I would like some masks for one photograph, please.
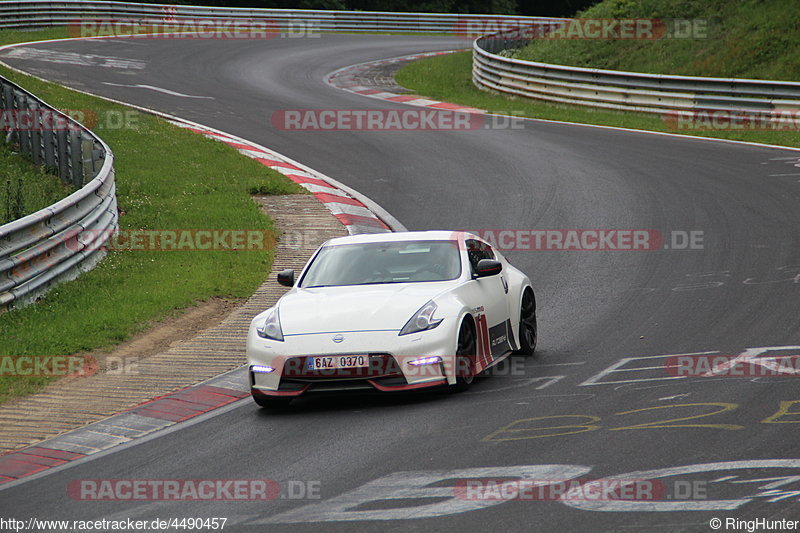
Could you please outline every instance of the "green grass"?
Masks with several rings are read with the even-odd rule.
[[[33,164],[29,158],[13,151],[11,146],[0,142],[0,225],[37,211],[52,204],[70,194],[73,189],[68,185],[63,184],[59,178],[53,174],[46,172],[44,168]]]
[[[213,297],[240,299],[250,296],[267,275],[273,258],[272,250],[255,251],[112,251],[94,270],[47,293],[37,304],[0,315],[0,355],[65,355],[102,348],[108,348],[147,328],[150,323],[174,314],[182,309]],[[283,176],[242,155],[233,148],[179,128],[153,116],[134,112],[128,127],[113,129],[98,126],[95,130],[114,151],[121,229],[242,229],[273,230],[272,222],[249,197],[252,190],[275,194],[298,193],[304,190]],[[133,111],[128,108],[31,78],[0,67],[0,73],[57,108],[89,110],[101,117]],[[50,380],[43,378],[17,378],[0,376],[0,402],[39,390]],[[0,42],[8,41],[8,35],[0,31]],[[1,155],[0,166],[5,164],[6,155]]]
[[[15,30],[0,30],[0,46],[10,44],[21,42],[28,42],[41,40],[66,38],[71,36],[67,27],[55,27],[38,30],[25,31]]]
[[[796,0],[606,0],[578,14],[576,18],[651,18],[663,20],[676,19],[702,19],[708,22],[706,37],[694,39],[664,38],[657,40],[594,40],[540,39],[534,41],[515,56],[522,59],[575,66],[656,73],[722,77],[732,77],[783,80],[800,80],[800,13]]]
[[[800,131],[770,131],[676,130],[660,117],[647,114],[590,109],[578,106],[556,105],[525,98],[511,97],[480,90],[473,85],[471,78],[471,51],[428,58],[412,62],[402,68],[396,75],[397,82],[419,94],[435,99],[458,103],[498,113],[552,120],[686,134],[789,146],[800,146]]]

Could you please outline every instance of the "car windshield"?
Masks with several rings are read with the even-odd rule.
[[[430,282],[457,279],[461,273],[461,264],[459,251],[456,243],[451,241],[402,241],[359,244],[332,245],[323,247],[314,259],[300,283],[300,287],[306,288],[313,287],[414,282]]]

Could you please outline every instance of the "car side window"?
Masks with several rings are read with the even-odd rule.
[[[473,239],[469,239],[465,241],[469,260],[473,273],[477,272],[477,264],[482,259],[495,259],[495,256],[491,246],[483,242]]]

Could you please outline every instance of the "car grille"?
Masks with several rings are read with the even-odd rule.
[[[284,381],[307,383],[311,382],[334,381],[340,382],[354,380],[361,380],[388,377],[403,377],[402,372],[396,360],[389,353],[381,353],[359,354],[350,353],[346,354],[329,354],[333,355],[368,355],[369,363],[367,367],[338,369],[310,370],[307,365],[307,356],[289,357],[284,363],[282,383]]]

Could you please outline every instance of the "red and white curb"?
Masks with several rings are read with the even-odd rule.
[[[151,400],[124,412],[14,452],[0,456],[0,490],[11,486],[14,482],[72,462],[145,436],[220,408],[250,395],[247,383],[247,367],[243,366],[199,384]]]
[[[315,195],[347,229],[349,234],[376,233],[407,230],[401,223],[373,201],[342,183],[272,150],[237,136],[169,114],[102,96],[78,89],[70,88],[74,91],[103,99],[161,117],[178,126],[207,136],[235,147],[243,154],[254,159],[286,176]],[[55,39],[18,43],[0,46],[0,51],[7,49],[57,41],[88,40],[102,39],[108,36]],[[10,66],[0,62],[10,69],[49,83],[46,79]]]
[[[150,400],[127,411],[13,452],[0,455],[0,491],[59,467],[65,468],[71,463],[147,436],[221,408],[247,397],[250,393],[247,384],[247,366],[242,367],[193,386]],[[347,229],[350,234],[403,231],[405,227],[373,201],[345,185],[281,154],[240,137],[157,111],[119,102],[115,102],[160,116],[178,126],[228,144],[247,156],[282,174],[314,194]],[[408,61],[442,53],[436,52],[367,63],[339,70],[329,75],[328,79],[333,85],[365,96],[433,108],[474,112],[483,112],[473,108],[405,95],[398,95],[347,83],[348,77],[377,63]]]
[[[151,435],[177,424],[185,422],[245,398],[250,394],[247,384],[247,367],[243,366],[199,384],[150,400],[127,411],[13,452],[0,455],[0,491],[49,471],[110,449]],[[282,174],[314,194],[347,229],[350,234],[403,231],[405,227],[373,201],[341,183],[272,150],[237,136],[173,116],[138,106],[117,102],[160,116],[178,126],[228,144],[247,156]],[[437,52],[362,64],[337,71],[328,77],[335,86],[370,97],[441,109],[477,112],[481,110],[405,95],[399,95],[347,84],[348,77],[377,63],[408,61],[442,53]]]
[[[385,101],[449,111],[456,111],[468,113],[485,114],[486,110],[421,97],[416,95],[398,94],[358,84],[358,75],[376,66],[412,61],[424,58],[451,54],[457,51],[445,51],[422,53],[362,63],[345,67],[334,71],[326,76],[325,81],[332,86],[356,94]]]
[[[389,232],[404,229],[393,217],[359,194],[326,176],[288,158],[274,151],[241,138],[202,125],[174,119],[169,121],[178,126],[206,136],[234,147],[241,153],[280,173],[309,191],[330,210],[333,215],[345,226],[350,234]],[[374,211],[381,211],[380,215]]]
[[[53,469],[65,468],[71,463],[159,432],[177,424],[186,422],[231,404],[250,395],[246,365],[199,384],[150,400],[124,412],[21,449],[0,455],[0,491],[44,474]],[[402,231],[407,230],[399,221],[372,200],[340,182],[270,149],[231,134],[158,111],[78,90],[71,89],[159,116],[178,126],[204,135],[234,147],[242,153],[279,172],[315,195],[347,229],[350,234]]]
[[[124,412],[14,452],[0,455],[0,491],[32,476],[149,435],[223,407],[250,395],[247,379],[247,367],[243,366],[204,382],[148,401]],[[242,153],[279,172],[315,195],[347,229],[349,234],[404,231],[404,226],[387,212],[368,198],[343,184],[272,150],[233,135],[212,128],[155,112],[178,126],[206,136],[234,147]]]

